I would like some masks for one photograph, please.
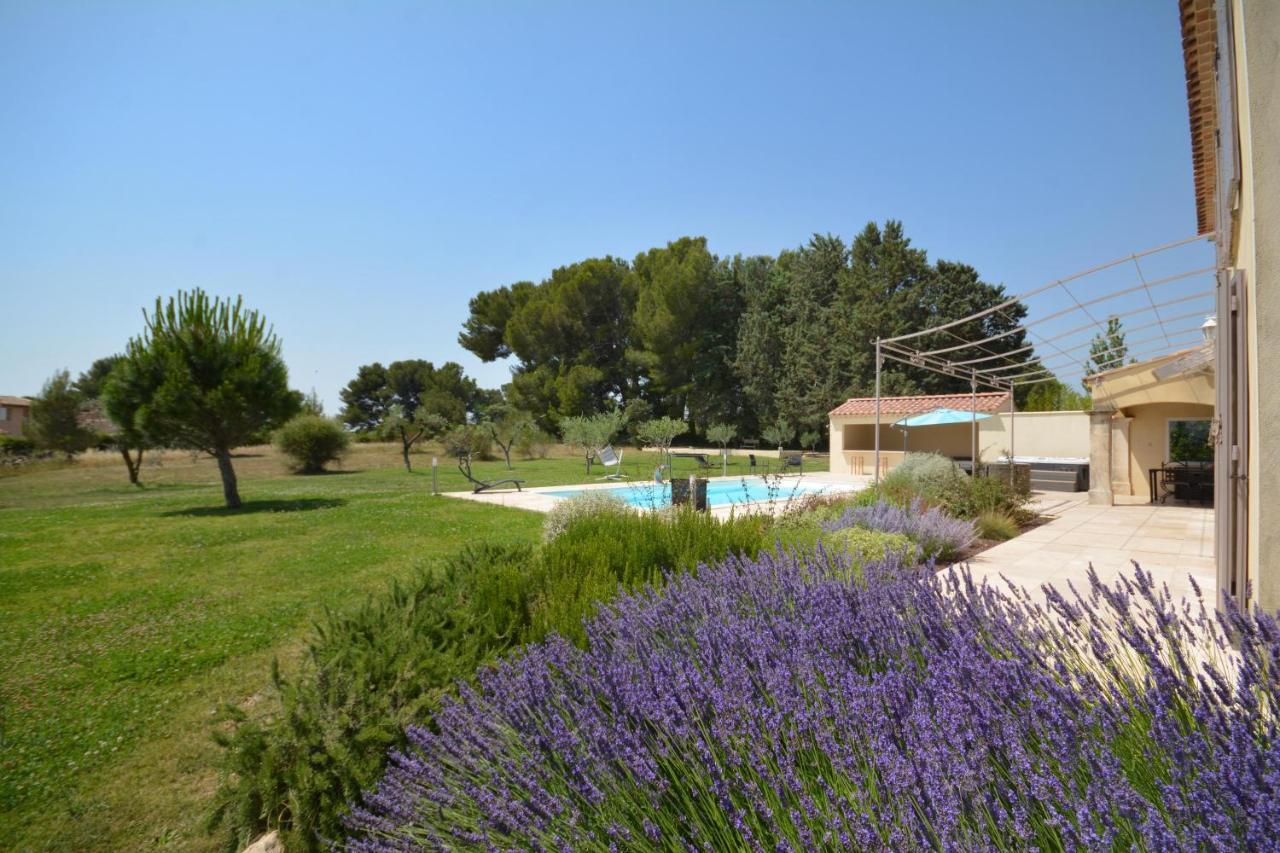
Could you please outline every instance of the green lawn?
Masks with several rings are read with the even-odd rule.
[[[393,447],[363,444],[355,448],[340,474],[306,477],[291,475],[273,451],[261,447],[236,460],[245,507],[232,513],[221,509],[221,491],[213,462],[171,452],[160,467],[143,466],[144,490],[128,487],[122,462],[107,456],[0,479],[0,849],[215,848],[199,827],[216,780],[209,730],[217,707],[228,701],[252,710],[259,704],[273,656],[293,666],[310,620],[326,606],[342,607],[473,540],[536,539],[541,525],[540,514],[432,496],[429,455],[415,455],[416,472],[406,474]],[[516,462],[516,473],[532,486],[586,481],[580,457]],[[657,457],[628,450],[626,467],[637,477],[652,471]],[[441,465],[442,490],[467,488],[456,469]],[[502,462],[477,463],[478,477],[506,474]],[[682,459],[677,475],[693,465]]]

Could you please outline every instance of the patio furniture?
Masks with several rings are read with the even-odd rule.
[[[612,472],[596,479],[615,481],[626,477],[621,468],[622,453],[614,450],[610,444],[597,451],[596,455],[600,462],[605,468],[608,473],[608,468],[615,468]]]
[[[514,484],[518,492],[522,491],[521,486],[525,481],[520,479],[506,479],[490,481],[480,480],[472,475],[470,458],[466,456],[460,456],[458,460],[458,466],[461,473],[473,486],[473,493],[478,494],[506,484]]]
[[[790,468],[795,468],[803,472],[803,459],[802,455],[796,454],[783,457],[782,462],[782,473],[786,473]]]
[[[700,468],[704,469],[708,469],[712,467],[709,461],[708,454],[696,452],[677,452],[670,454],[676,458],[688,458],[696,460]]]
[[[749,465],[748,472],[753,474],[757,469],[757,459],[755,453],[749,453],[748,456],[749,461]]]
[[[1214,496],[1214,468],[1212,462],[1171,462],[1149,470],[1150,499],[1153,504],[1158,500],[1163,505],[1171,496],[1176,500],[1185,502],[1212,503]]]

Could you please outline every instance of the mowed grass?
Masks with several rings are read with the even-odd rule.
[[[143,470],[144,489],[128,486],[122,462],[107,454],[91,454],[78,463],[0,477],[0,849],[215,849],[218,843],[200,830],[217,777],[217,749],[209,739],[217,710],[226,702],[261,710],[272,657],[279,657],[286,674],[296,667],[309,622],[326,607],[345,607],[474,541],[536,540],[543,518],[536,513],[431,495],[430,455],[416,453],[414,473],[404,472],[396,447],[358,444],[337,474],[294,476],[271,448],[247,448],[235,462],[245,506],[236,512],[222,509],[221,488],[213,461],[173,452]],[[581,457],[562,455],[551,459],[515,462],[515,474],[533,486],[588,481]],[[468,488],[457,470],[442,459],[439,484],[444,491]],[[628,468],[641,476],[656,464],[656,456],[627,451]],[[502,461],[476,463],[480,477],[508,475]]]

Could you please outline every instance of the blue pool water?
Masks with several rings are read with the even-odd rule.
[[[807,484],[793,480],[785,480],[771,491],[768,485],[762,478],[753,477],[739,480],[715,480],[708,483],[707,497],[709,506],[714,507],[737,505],[772,500],[784,503],[791,498],[825,491],[831,487],[818,483]],[[669,506],[671,501],[670,485],[648,482],[628,483],[601,489],[571,489],[543,492],[545,494],[560,498],[573,497],[585,491],[604,491],[615,495],[631,505],[644,508]]]

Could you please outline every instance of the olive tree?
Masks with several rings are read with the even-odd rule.
[[[493,442],[502,450],[508,471],[512,469],[511,458],[512,449],[525,433],[535,428],[531,414],[515,409],[504,403],[497,403],[489,407],[486,419],[481,423]]]
[[[706,436],[708,440],[720,446],[722,458],[722,471],[727,476],[727,446],[736,436],[737,432],[736,427],[730,424],[720,423],[714,423],[707,427]]]
[[[582,451],[585,457],[587,474],[590,474],[593,456],[609,444],[622,428],[626,417],[620,412],[615,410],[590,416],[575,416],[563,418],[560,423],[562,439],[565,443]]]
[[[131,423],[155,443],[201,451],[217,461],[227,508],[242,505],[230,452],[237,447],[248,444],[287,421],[299,408],[299,395],[290,391],[279,340],[260,313],[245,309],[241,298],[221,300],[198,289],[164,300],[157,298],[153,314],[144,313],[145,330],[128,343],[125,368],[113,377],[111,395],[127,396],[139,403]]]
[[[657,448],[662,455],[666,465],[670,468],[670,448],[675,438],[687,431],[688,427],[684,421],[667,416],[642,422],[636,429],[636,436],[643,445]]]

